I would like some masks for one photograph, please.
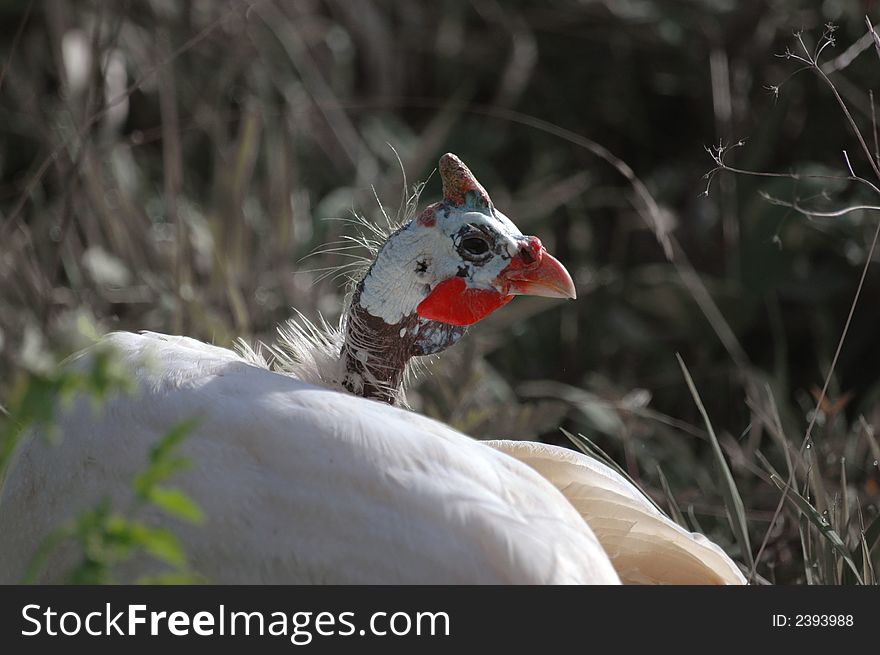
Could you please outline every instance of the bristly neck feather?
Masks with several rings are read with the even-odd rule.
[[[342,384],[350,393],[394,405],[398,403],[408,362],[411,358],[439,353],[452,345],[465,334],[467,328],[425,319],[417,315],[415,308],[395,323],[390,324],[380,317],[372,315],[361,302],[365,280],[374,273],[371,268],[359,283],[353,295],[346,320],[345,338],[340,354],[343,370]]]

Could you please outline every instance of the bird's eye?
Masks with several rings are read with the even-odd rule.
[[[484,239],[477,237],[467,237],[461,243],[461,249],[470,255],[479,256],[485,254],[489,249],[489,245]]]

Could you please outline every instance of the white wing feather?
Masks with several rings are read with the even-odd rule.
[[[136,372],[140,395],[112,400],[99,416],[83,401],[60,416],[61,442],[52,446],[36,434],[29,440],[11,471],[0,496],[0,583],[17,582],[35,550],[53,529],[108,496],[120,508],[130,499],[130,481],[145,465],[149,448],[175,423],[197,415],[202,421],[181,445],[181,454],[192,461],[191,468],[177,475],[173,482],[201,506],[207,518],[202,526],[181,525],[157,513],[147,520],[167,525],[181,537],[196,571],[219,583],[619,583],[618,576],[592,531],[560,492],[529,466],[428,418],[381,404],[313,386],[255,366],[230,351],[183,337],[118,332],[104,339],[121,352],[122,364]],[[59,581],[77,554],[69,550],[56,552],[43,570],[42,581]]]
[[[600,462],[575,451],[545,444],[521,441],[498,440],[483,442],[532,467],[560,490],[595,532],[624,584],[745,584],[746,580],[736,565],[718,546],[702,535],[686,531],[662,514],[636,489],[618,473]]]

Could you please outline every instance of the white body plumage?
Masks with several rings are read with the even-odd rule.
[[[129,498],[131,478],[144,466],[150,446],[175,423],[197,415],[202,421],[180,447],[193,466],[173,480],[205,511],[206,522],[199,526],[178,523],[157,513],[147,520],[167,525],[180,535],[196,571],[217,583],[564,583],[673,582],[742,583],[742,575],[718,547],[673,525],[614,472],[591,459],[563,449],[520,442],[478,442],[435,421],[391,406],[318,387],[256,366],[235,353],[183,337],[118,332],[105,338],[137,377],[138,395],[113,399],[99,416],[84,401],[61,414],[61,443],[52,446],[36,434],[26,443],[4,486],[0,500],[0,583],[18,582],[31,556],[52,529],[108,495],[117,505]],[[58,582],[77,554],[61,549],[45,565],[41,580]],[[144,562],[132,561],[123,576],[143,572]],[[88,352],[74,365],[86,365]]]

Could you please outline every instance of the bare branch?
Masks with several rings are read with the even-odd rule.
[[[786,201],[773,196],[762,191],[758,193],[763,199],[773,205],[778,206],[788,207],[805,216],[810,217],[833,218],[843,216],[858,211],[880,211],[880,206],[868,205],[855,205],[833,211],[820,211],[811,209],[803,206],[796,201],[792,202]]]
[[[822,65],[823,71],[827,74],[831,74],[846,69],[854,60],[874,43],[873,28],[872,29],[838,56]]]
[[[857,177],[854,171],[850,161],[846,150],[843,150],[843,153],[845,161],[851,177],[853,178]]]
[[[880,143],[878,143],[878,135],[877,124],[874,100],[873,90],[869,90],[869,94],[871,110],[872,131],[874,143],[874,157],[877,162],[880,163]]]

